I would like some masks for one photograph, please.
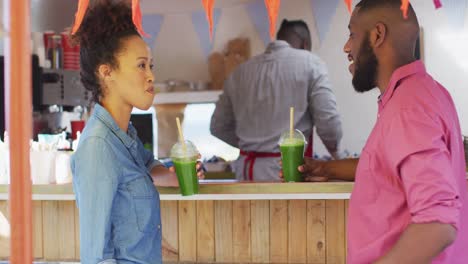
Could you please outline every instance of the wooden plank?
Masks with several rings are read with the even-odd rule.
[[[269,209],[269,201],[255,200],[251,202],[251,216],[252,250],[252,263],[270,263],[270,239],[269,235],[270,231],[269,224],[269,220],[270,214]]]
[[[56,231],[58,234],[59,260],[71,260],[75,259],[75,206],[74,201],[59,201],[58,208],[59,220],[58,225]]]
[[[344,200],[326,200],[326,256],[327,264],[344,264],[346,260],[345,259],[345,231],[344,208]]]
[[[32,203],[33,209],[32,217],[33,225],[33,257],[37,259],[42,259],[43,257],[43,236],[42,205],[42,201],[33,201],[33,205]]]
[[[215,230],[215,258],[216,262],[223,262],[225,263],[233,261],[233,201],[215,201],[214,206]]]
[[[79,210],[75,201],[74,205],[75,209],[75,255],[76,259],[80,259],[80,229],[79,214]]]
[[[206,200],[202,201],[196,201],[197,207],[197,262],[213,262],[215,258],[214,224],[214,201],[210,200]]]
[[[5,259],[9,257],[10,255],[10,236],[11,232],[10,227],[10,217],[8,207],[8,201],[4,200],[0,201],[0,258]]]
[[[178,206],[178,211],[179,219],[178,223],[179,227],[179,261],[196,262],[197,258],[197,247],[196,240],[197,242],[196,219],[196,205],[195,201],[179,201]]]
[[[233,262],[239,263],[247,263],[251,262],[251,206],[250,201],[246,200],[240,200],[238,201],[233,201]]]
[[[287,263],[288,259],[288,201],[284,200],[271,200],[270,203],[270,263]]]
[[[178,205],[177,201],[161,201],[161,213],[162,229],[162,233],[163,243],[162,248],[163,262],[177,262],[179,258],[179,254],[178,249],[179,249],[178,238]]]
[[[288,263],[307,263],[307,232],[305,232],[307,227],[307,200],[289,200],[288,225]]]
[[[43,208],[42,212],[43,222],[43,250],[44,259],[51,260],[59,260],[60,256],[59,245],[59,233],[57,229],[59,225],[59,201],[43,201]]]
[[[307,200],[307,205],[307,262],[317,264],[326,264],[326,259],[325,236],[326,236],[325,229],[325,221],[326,217],[325,204],[325,200]]]

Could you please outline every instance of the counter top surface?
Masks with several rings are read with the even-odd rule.
[[[181,196],[178,187],[157,187],[161,200],[255,200],[298,199],[348,199],[352,190],[353,182],[335,182],[313,183],[266,183],[238,182],[231,180],[206,180],[201,182],[198,195],[188,196]],[[62,185],[33,185],[32,189],[33,195],[33,200],[74,200],[75,197],[71,183]],[[0,200],[8,200],[8,185],[0,185]]]
[[[277,182],[273,183],[263,182],[238,182],[234,180],[202,180],[200,183],[199,194],[190,196],[182,196],[178,187],[157,187],[161,200],[277,200],[332,199],[349,199],[354,185],[354,182],[344,182],[340,181],[332,182],[312,183],[308,182],[298,183],[281,183]],[[32,200],[75,200],[72,184],[52,185],[32,185]],[[0,185],[0,200],[8,200],[8,185]]]

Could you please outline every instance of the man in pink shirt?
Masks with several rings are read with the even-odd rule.
[[[464,153],[461,131],[454,104],[447,90],[427,73],[422,62],[414,58],[415,45],[419,32],[417,17],[410,5],[408,12],[408,19],[404,19],[400,10],[400,0],[363,0],[356,6],[349,24],[350,35],[344,49],[351,63],[349,69],[353,76],[353,86],[357,92],[366,92],[377,86],[381,92],[378,101],[378,118],[359,159],[353,159],[323,162],[306,159],[304,166],[299,167],[311,181],[324,181],[330,179],[356,180],[350,203],[347,230],[349,264],[385,263],[406,264],[430,263],[463,264],[468,263],[468,203]]]

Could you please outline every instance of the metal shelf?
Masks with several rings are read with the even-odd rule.
[[[222,90],[211,90],[209,91],[202,91],[180,92],[165,92],[157,93],[154,99],[153,104],[157,105],[164,104],[189,103],[187,104],[196,103],[213,103],[218,101],[219,96],[222,92]]]

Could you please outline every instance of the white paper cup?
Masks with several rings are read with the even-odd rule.
[[[55,177],[55,165],[56,151],[30,151],[31,178],[33,184],[52,184],[56,182]]]
[[[72,181],[72,174],[70,164],[70,159],[72,152],[64,151],[58,151],[55,160],[55,179],[57,184],[64,184],[71,183]]]

